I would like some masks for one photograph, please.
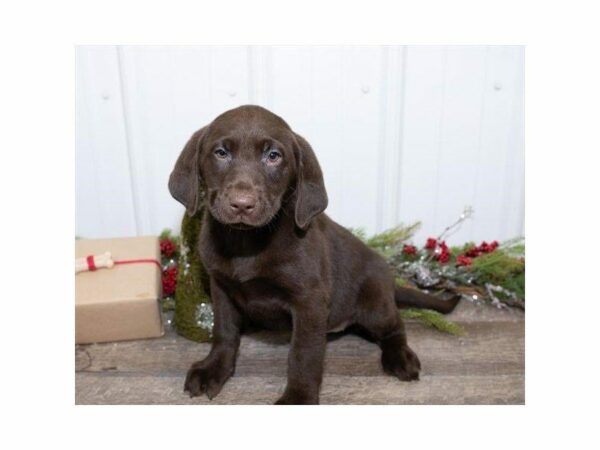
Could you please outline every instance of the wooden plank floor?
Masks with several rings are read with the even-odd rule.
[[[380,350],[376,345],[353,335],[345,335],[328,342],[325,373],[321,394],[321,404],[524,404],[524,316],[521,312],[500,310],[486,305],[473,305],[465,301],[448,317],[462,324],[468,332],[465,337],[453,337],[412,322],[406,323],[409,343],[419,356],[422,366],[420,381],[405,383],[384,374],[380,365]],[[205,397],[191,399],[183,391],[183,382],[188,365],[208,354],[210,346],[189,341],[170,331],[163,338],[115,343],[83,345],[76,346],[76,404],[272,404],[284,390],[289,336],[281,333],[262,332],[243,336],[235,376],[228,381],[219,395],[211,402]]]

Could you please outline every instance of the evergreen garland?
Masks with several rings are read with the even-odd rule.
[[[419,309],[409,308],[400,310],[400,315],[403,319],[416,320],[428,326],[449,334],[457,336],[461,336],[465,335],[465,331],[463,327],[458,324],[448,320],[439,312],[427,309]]]
[[[421,289],[428,293],[442,298],[459,295],[468,300],[489,302],[499,307],[515,307],[524,309],[525,291],[525,248],[523,239],[515,239],[499,245],[496,241],[490,244],[484,242],[478,246],[472,243],[450,248],[439,238],[429,238],[425,246],[420,249],[407,243],[420,226],[419,222],[406,226],[400,225],[368,238],[363,229],[349,229],[360,239],[384,257],[392,267],[399,285]],[[161,240],[169,239],[178,245],[177,281],[174,297],[168,297],[163,300],[164,309],[174,308],[174,329],[188,339],[203,342],[210,340],[213,323],[208,277],[198,254],[198,241],[203,208],[194,217],[183,216],[180,238],[174,237],[166,230],[161,236]],[[401,309],[400,314],[404,319],[415,320],[440,331],[459,336],[466,332],[461,326],[448,320],[439,312],[423,309]],[[163,257],[163,265],[167,271],[174,260],[165,261]]]

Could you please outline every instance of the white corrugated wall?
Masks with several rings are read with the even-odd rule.
[[[84,238],[156,234],[165,228],[177,229],[184,209],[168,195],[167,179],[175,160],[189,135],[225,110],[245,103],[259,104],[282,116],[294,129],[310,141],[321,163],[330,199],[328,214],[345,226],[364,227],[369,234],[403,222],[423,221],[417,240],[438,234],[457,218],[466,205],[472,206],[476,214],[449,240],[453,245],[469,240],[501,240],[524,234],[524,166],[523,117],[524,48],[516,46],[298,47],[101,47],[77,47],[76,233]]]

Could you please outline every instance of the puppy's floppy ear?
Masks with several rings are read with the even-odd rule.
[[[186,207],[187,212],[191,217],[195,214],[199,206],[200,188],[199,154],[204,134],[207,127],[204,127],[193,134],[186,144],[175,164],[173,171],[171,172],[168,184],[169,190],[172,196]]]
[[[301,229],[306,230],[313,218],[325,210],[328,203],[328,199],[324,183],[322,172],[316,157],[309,143],[302,137],[294,133],[296,144],[297,180],[296,190],[295,221],[297,226]]]

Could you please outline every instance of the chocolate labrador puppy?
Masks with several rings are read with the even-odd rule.
[[[356,325],[369,334],[381,347],[383,370],[403,381],[418,380],[421,362],[408,345],[404,327],[397,310],[401,304],[445,308],[415,291],[396,287],[393,275],[385,260],[324,213],[328,200],[321,169],[312,148],[306,140],[294,132],[282,118],[259,106],[243,106],[223,113],[207,126],[194,133],[179,156],[169,181],[169,189],[173,197],[184,205],[191,216],[202,206],[206,207],[199,242],[199,251],[210,279],[210,290],[214,311],[213,343],[210,353],[204,360],[194,363],[186,374],[185,389],[192,396],[206,395],[213,399],[234,372],[241,332],[247,324],[270,329],[292,329],[287,386],[276,404],[318,404],[322,378],[327,333]]]

